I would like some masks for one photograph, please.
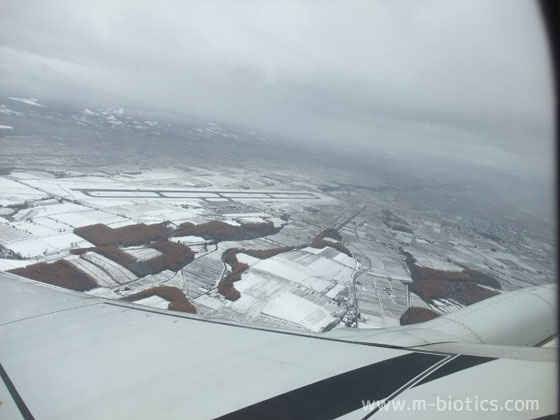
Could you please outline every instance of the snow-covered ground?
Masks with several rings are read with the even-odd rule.
[[[124,251],[133,256],[138,260],[142,261],[146,261],[159,256],[163,254],[154,248],[144,247],[139,247],[128,247],[123,249]]]
[[[266,315],[293,323],[309,330],[319,332],[336,320],[325,309],[311,302],[289,292],[283,292],[278,295],[263,308],[262,313]]]
[[[42,171],[34,167],[0,176],[0,205],[14,205],[0,208],[0,244],[31,259],[20,260],[0,259],[0,269],[10,269],[41,261],[54,261],[64,257],[96,278],[101,287],[88,293],[113,298],[162,284],[179,287],[205,316],[308,329],[323,328],[323,321],[311,322],[305,317],[319,307],[329,315],[324,321],[340,317],[353,297],[352,276],[360,272],[356,278],[359,310],[369,318],[359,326],[379,327],[396,325],[405,308],[404,280],[411,280],[402,255],[396,250],[403,244],[423,266],[449,270],[460,270],[466,266],[508,278],[518,275],[506,288],[515,288],[524,279],[536,278],[541,263],[511,252],[497,244],[489,245],[465,235],[450,235],[440,223],[408,220],[414,231],[413,235],[393,231],[377,220],[382,208],[368,209],[349,223],[345,223],[356,211],[356,204],[344,202],[346,192],[321,193],[320,185],[339,185],[321,177],[299,176],[288,169],[255,175],[252,168],[236,167],[225,171],[212,167],[189,166],[187,170],[175,168],[140,168],[129,164],[118,169],[98,168],[88,174],[77,167]],[[171,228],[184,222],[201,223],[212,220],[220,220],[234,225],[270,221],[283,229],[277,234],[254,240],[221,242],[217,246],[195,236],[169,238],[189,245],[196,253],[196,259],[177,273],[168,271],[139,279],[125,268],[97,254],[85,253],[82,259],[68,254],[72,248],[93,246],[73,233],[74,228],[101,222],[114,228],[133,224],[170,222]],[[263,249],[309,243],[320,230],[331,226],[341,226],[344,243],[356,257],[350,257],[331,248],[303,248],[263,260],[238,253],[238,260],[251,266],[234,285],[242,295],[237,302],[229,302],[215,290],[227,266],[221,259],[228,248]],[[84,110],[82,118],[102,118],[105,124],[115,124],[126,119],[126,112],[118,110]],[[132,247],[124,250],[142,261],[160,254],[155,249]],[[456,302],[438,301],[431,304],[440,312],[458,309]],[[284,309],[300,303],[304,313],[285,314]],[[427,307],[426,303],[412,293],[412,305]],[[136,117],[135,124],[143,127],[158,126]],[[0,113],[6,114],[12,111],[0,104]],[[280,219],[280,214],[289,216],[287,221]]]
[[[154,295],[149,297],[134,301],[134,303],[161,309],[167,309],[169,304],[169,301],[156,295]]]
[[[202,244],[212,242],[212,240],[207,240],[202,237],[191,235],[187,236],[173,237],[169,238],[170,241],[177,242],[189,245],[190,244]]]
[[[0,205],[6,205],[23,203],[23,202],[31,200],[37,200],[47,196],[45,193],[36,189],[3,177],[0,177]]]
[[[101,287],[111,288],[119,285],[120,284],[111,277],[107,271],[87,260],[83,258],[67,258],[71,263],[79,269],[94,278]]]
[[[26,266],[34,263],[35,261],[31,260],[27,260],[9,259],[0,258],[0,270],[5,271]]]
[[[308,253],[305,249],[280,254],[270,258],[256,261],[240,254],[241,260],[251,264],[251,269],[257,269],[262,272],[267,272],[291,282],[297,283],[302,285],[317,292],[322,292],[330,286],[333,282],[350,283],[354,269],[346,264],[350,264],[349,260],[341,258],[342,262],[323,257],[319,254]],[[354,259],[353,265],[357,264]]]
[[[340,292],[346,288],[346,286],[342,284],[336,284],[335,286],[328,291],[325,295],[330,298],[332,299],[336,298],[336,297]]]
[[[136,280],[137,278],[132,272],[111,260],[103,256],[93,252],[88,252],[84,254],[83,253],[82,258],[96,265],[102,269],[109,274],[109,275],[116,283],[121,284]]]

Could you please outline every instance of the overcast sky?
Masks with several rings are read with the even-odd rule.
[[[522,170],[551,170],[553,100],[547,46],[536,3],[525,1],[472,0],[376,1],[209,1],[68,1],[2,0],[0,7],[0,84],[5,92],[24,90],[50,100],[62,95],[86,104],[109,93],[126,104],[137,104],[139,108],[167,109],[214,119],[227,120],[303,142],[327,143],[360,150],[380,145],[397,153],[429,149],[432,153],[493,165],[518,166]]]

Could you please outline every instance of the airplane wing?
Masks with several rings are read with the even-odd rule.
[[[191,315],[89,296],[0,272],[0,419],[19,419],[276,419],[457,418],[546,418],[558,412],[556,401],[556,348],[534,347],[555,334],[554,289],[549,287],[531,289],[524,294],[515,292],[489,299],[478,311],[474,305],[464,310],[422,325],[374,331],[342,329],[320,335],[270,329],[210,320]],[[507,307],[520,320],[516,335],[486,328],[505,317]],[[523,347],[510,345],[524,340]]]

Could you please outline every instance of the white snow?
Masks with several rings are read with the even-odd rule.
[[[6,259],[0,258],[0,270],[4,271],[13,269],[26,266],[34,263],[37,261],[24,260],[10,259]]]
[[[83,253],[82,258],[98,266],[108,273],[112,278],[120,284],[131,281],[136,280],[137,277],[131,272],[127,269],[107,258],[103,256],[93,252],[88,252],[84,254]]]
[[[0,129],[13,129],[13,127],[12,126],[4,125],[0,125]]]
[[[99,267],[88,261],[82,258],[75,258],[73,259],[68,259],[70,263],[71,263],[79,269],[88,274],[97,281],[98,284],[103,287],[110,288],[119,285],[108,273]]]
[[[250,265],[250,266],[258,263],[262,260],[243,253],[238,253],[237,256],[237,260],[242,263],[244,263]]]
[[[137,259],[141,261],[146,261],[159,256],[163,254],[154,248],[134,247],[129,247],[122,249],[127,253],[133,256]]]
[[[335,320],[326,310],[319,306],[289,292],[283,292],[270,301],[263,309],[261,313],[296,324],[313,331],[319,332],[328,325]]]
[[[203,243],[212,242],[211,240],[207,240],[202,237],[191,235],[187,236],[173,237],[169,238],[169,240],[174,242],[178,242],[186,244],[196,244]]]
[[[103,298],[112,299],[119,299],[120,297],[119,295],[110,289],[103,287],[99,287],[85,292],[86,294]]]
[[[257,315],[261,312],[261,308],[263,307],[263,301],[246,293],[242,293],[240,298],[230,304],[231,308],[240,313],[247,314],[245,315],[249,317]]]
[[[343,289],[344,291],[345,286],[341,284],[337,284],[331,289],[324,295],[332,299],[334,299]]]
[[[224,305],[220,300],[212,297],[205,294],[204,294],[193,300],[196,304],[199,304],[208,307],[212,309],[217,310],[223,307]]]
[[[169,304],[169,301],[160,297],[161,296],[154,295],[149,297],[134,301],[134,303],[161,309],[167,309]]]
[[[24,257],[35,257],[40,256],[46,254],[50,254],[58,251],[58,249],[49,245],[45,242],[39,239],[31,237],[33,238],[10,243],[3,246],[15,252],[20,253]]]
[[[269,281],[273,278],[277,278],[289,281],[300,285],[317,292],[322,293],[330,287],[335,282],[344,283],[348,284],[351,281],[354,270],[350,267],[325,257],[308,253],[303,250],[295,250],[285,253],[279,254],[273,257],[266,259],[258,259],[242,253],[237,254],[238,260],[249,265],[250,269],[242,277],[243,281],[239,282],[241,288],[248,275],[256,276]],[[353,261],[352,265],[355,266],[356,260],[349,259]],[[333,250],[336,256],[340,254]],[[348,263],[350,261],[343,260]]]
[[[31,200],[44,198],[46,194],[42,192],[30,187],[3,177],[0,177],[0,198],[12,202],[23,202],[27,200]]]

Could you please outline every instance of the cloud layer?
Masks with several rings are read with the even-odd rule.
[[[374,147],[415,152],[437,150],[441,155],[506,166],[520,165],[532,169],[551,166],[553,102],[547,46],[539,14],[533,2],[491,1],[323,1],[212,1],[162,2],[142,0],[88,2],[5,0],[0,6],[0,81],[4,91],[22,89],[52,97],[74,95],[77,102],[87,103],[106,94],[118,96],[123,103],[182,112],[245,124],[294,141],[370,149]]]

